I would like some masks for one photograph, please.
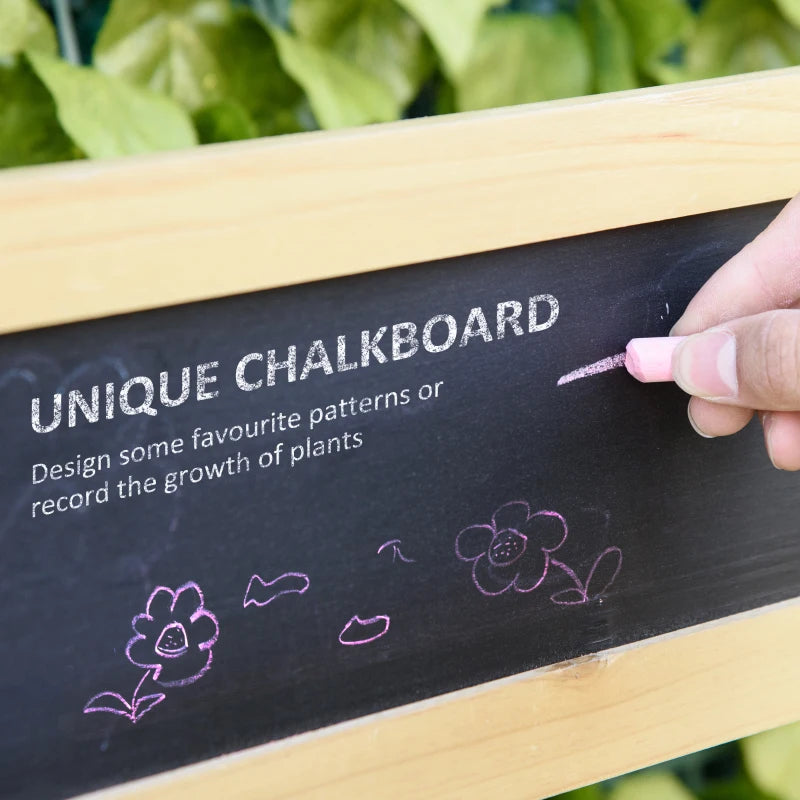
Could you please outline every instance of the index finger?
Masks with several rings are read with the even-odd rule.
[[[671,331],[672,335],[689,335],[740,317],[750,316],[764,311],[793,307],[800,299],[800,195],[796,195],[784,208],[772,223],[758,236],[724,264],[701,288]]]

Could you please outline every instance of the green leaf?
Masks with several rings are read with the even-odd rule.
[[[504,0],[397,0],[422,26],[442,59],[444,71],[453,80],[466,66],[476,41],[481,22],[489,9],[502,4]]]
[[[686,0],[614,0],[628,27],[631,40],[634,46],[636,61],[641,73],[660,82],[660,67],[664,58],[687,40],[691,33],[694,25],[694,17]]]
[[[298,132],[312,126],[303,124],[302,118],[306,108],[306,98],[302,88],[282,67],[275,44],[262,22],[250,12],[243,9],[235,12],[230,23],[217,34],[214,49],[223,60],[225,54],[235,53],[235,57],[228,58],[220,78],[225,100],[238,104],[254,122],[259,136]]]
[[[795,26],[800,27],[800,0],[774,0],[787,19]]]
[[[764,791],[775,795],[782,800],[800,800],[800,722],[792,725],[769,731],[744,739],[742,745],[745,765],[755,783]]]
[[[290,10],[291,24],[298,36],[333,52],[383,81],[390,87],[398,103],[404,107],[416,96],[422,84],[430,75],[434,66],[434,57],[422,28],[412,17],[392,0],[293,0]]]
[[[575,790],[560,795],[550,800],[603,800],[605,796],[599,784],[590,786]]]
[[[118,78],[102,74],[91,68],[74,66],[64,61],[41,53],[29,52],[27,56],[37,74],[47,87],[55,100],[58,118],[65,130],[86,154],[93,158],[103,158],[152,151],[187,147],[197,143],[195,132],[186,112],[168,97],[130,85]]]
[[[203,108],[194,113],[193,118],[198,135],[201,144],[240,140],[258,137],[259,133],[257,126],[245,109],[238,102],[227,100]]]
[[[56,36],[50,19],[35,0],[0,0],[0,58],[17,54],[27,49],[38,50],[56,55],[58,50]]]
[[[745,777],[740,777],[720,782],[708,783],[704,786],[700,796],[700,800],[780,800],[773,795],[769,795],[762,792]]]
[[[50,94],[25,60],[21,58],[12,66],[0,66],[0,168],[44,163],[67,160],[79,157],[81,153],[72,143],[58,122],[55,105]]]
[[[574,18],[563,14],[542,16],[520,13],[510,13],[501,15],[491,15],[484,20],[470,61],[455,82],[458,110],[469,110],[524,103],[585,94],[590,89],[590,63],[585,41]]]
[[[231,8],[228,0],[113,0],[94,49],[94,63],[101,71],[168,95],[191,110],[223,99],[222,68],[215,45],[220,32],[231,20]],[[237,53],[226,53],[226,60],[235,61]]]
[[[627,777],[622,779],[617,783],[609,796],[609,800],[661,800],[694,800],[694,797],[676,777],[670,773],[654,771]]]
[[[400,107],[391,91],[384,83],[358,67],[349,63],[336,55],[310,42],[291,35],[277,28],[270,28],[282,66],[306,91],[313,111],[321,126],[328,129],[354,126],[396,119],[400,116]]]
[[[686,52],[686,72],[690,79],[708,78],[800,64],[800,33],[780,16],[771,0],[708,0],[698,19],[697,29]]]
[[[624,20],[613,0],[582,0],[578,8],[578,14],[590,47],[594,69],[594,92],[607,92],[635,88],[640,85],[635,69],[633,44]]]

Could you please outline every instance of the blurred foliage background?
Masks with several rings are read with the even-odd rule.
[[[600,784],[560,795],[556,800],[800,800],[800,723],[758,734],[742,740],[706,750]]]
[[[100,158],[318,129],[330,129],[412,117],[517,104],[775,68],[800,63],[800,0],[248,0],[0,0],[0,168],[82,158]],[[800,727],[798,723],[561,796],[565,800],[800,800]]]
[[[323,128],[330,129],[410,117],[494,107],[800,64],[800,0],[247,0],[0,0],[0,167],[89,157],[98,158]]]

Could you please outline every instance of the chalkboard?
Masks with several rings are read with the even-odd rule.
[[[733,438],[709,441],[694,435],[686,420],[686,397],[673,385],[640,385],[620,369],[558,386],[561,375],[621,351],[630,337],[665,335],[706,277],[771,220],[780,204],[767,204],[204,302],[0,337],[0,525],[4,664],[0,708],[0,780],[5,797],[62,798],[794,597],[800,573],[799,478],[771,468],[756,424]]]

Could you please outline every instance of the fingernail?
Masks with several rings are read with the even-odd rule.
[[[760,415],[762,424],[764,431],[765,441],[767,453],[773,465],[776,469],[783,469],[776,464],[773,454],[773,443],[772,439],[773,419],[773,413],[765,412]]]
[[[736,365],[736,340],[733,334],[725,330],[710,330],[689,337],[677,348],[673,358],[673,376],[677,384],[685,391],[691,395],[708,399],[734,399],[738,393],[738,383]]]
[[[698,426],[693,418],[691,411],[691,405],[687,405],[687,415],[691,426],[696,433],[700,436],[704,438],[708,439],[717,438],[712,435],[706,433],[701,430]]]

